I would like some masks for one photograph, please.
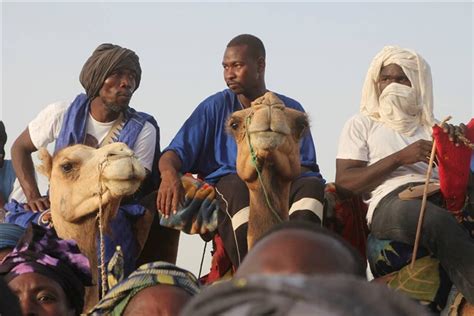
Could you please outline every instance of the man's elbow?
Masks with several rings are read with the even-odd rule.
[[[365,193],[363,186],[353,181],[349,178],[343,175],[336,175],[335,183],[336,185],[337,190],[344,194],[345,195],[360,195],[364,193]]]
[[[32,142],[27,128],[19,137],[15,140],[11,148],[11,150],[12,158],[27,155],[29,155],[34,152],[38,150],[37,149]]]

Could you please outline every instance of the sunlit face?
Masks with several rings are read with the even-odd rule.
[[[128,69],[122,68],[114,71],[105,79],[104,83],[99,92],[99,96],[107,108],[115,112],[120,112],[126,109],[136,88],[136,73]]]
[[[249,54],[247,45],[241,45],[239,46],[234,46],[228,47],[225,51],[222,63],[225,81],[228,87],[236,94],[244,94],[249,93],[259,85],[259,78],[261,71],[259,68],[258,61]]]
[[[411,87],[411,83],[401,67],[396,64],[390,64],[381,68],[381,69],[378,81],[378,85],[380,93],[390,84],[394,82]]]
[[[63,289],[57,282],[39,273],[32,272],[19,275],[9,282],[8,285],[14,294],[15,293],[18,297],[23,314],[24,315],[37,315],[41,316],[45,315],[61,315],[70,316],[75,315],[73,308],[70,305]]]

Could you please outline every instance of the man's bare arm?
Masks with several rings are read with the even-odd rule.
[[[32,142],[28,128],[27,127],[14,142],[11,150],[12,160],[14,170],[28,202],[25,206],[25,208],[35,211],[45,210],[50,207],[49,198],[41,197],[35,177],[35,170],[31,155],[33,152],[37,151],[37,149]]]
[[[432,141],[423,140],[419,140],[403,149],[388,156],[367,167],[367,162],[358,160],[344,159],[336,159],[336,185],[342,189],[349,191],[355,194],[368,193],[385,181],[387,176],[392,172],[401,166],[423,161],[428,164],[432,146]]]
[[[159,168],[162,180],[157,195],[157,207],[165,216],[169,216],[170,213],[178,210],[179,205],[184,202],[184,189],[179,174],[182,164],[180,158],[175,152],[170,150],[165,152],[161,157],[159,161]]]

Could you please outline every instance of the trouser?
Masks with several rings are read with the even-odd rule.
[[[446,209],[440,207],[440,195],[436,194],[428,199],[425,212],[420,241],[420,245],[431,251],[438,259],[452,281],[470,303],[474,303],[474,242],[466,231]],[[398,193],[405,189],[409,184],[396,189],[381,200],[375,210],[371,225],[371,231],[374,236],[380,239],[389,239],[410,244],[414,244],[422,199],[408,200],[402,200],[398,198]]]
[[[238,267],[243,258],[247,252],[247,233],[249,213],[249,192],[245,183],[235,174],[231,174],[223,177],[216,183],[217,198],[219,202],[220,210],[218,214],[218,231],[224,243],[225,249],[234,267]],[[323,218],[323,209],[324,185],[320,179],[316,177],[300,177],[293,181],[290,190],[290,196],[289,200],[290,204],[289,215],[290,220],[298,219],[310,221],[315,223],[321,225]]]

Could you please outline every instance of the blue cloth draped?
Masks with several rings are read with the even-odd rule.
[[[145,208],[137,203],[138,195],[134,200],[129,204],[120,205],[118,212],[109,225],[111,231],[110,235],[105,234],[105,253],[106,263],[108,263],[115,251],[117,244],[122,247],[124,254],[124,271],[126,275],[132,272],[135,268],[135,264],[139,254],[138,243],[134,235],[133,229],[133,225],[136,219],[145,213]],[[86,136],[86,124],[89,114],[90,101],[85,94],[79,94],[75,99],[67,110],[65,114],[61,130],[55,145],[55,152],[70,145],[77,144],[83,144]],[[154,183],[153,188],[157,188],[159,179],[160,179],[157,167],[160,154],[160,140],[159,128],[154,118],[146,113],[138,112],[129,107],[124,114],[126,121],[116,140],[118,142],[123,142],[133,149],[135,144],[142,129],[147,121],[151,123],[156,129],[156,145],[151,178]],[[15,201],[4,206],[8,212],[6,216],[6,222],[13,223],[25,227],[31,222],[47,227],[49,223],[42,222],[43,213],[35,213],[24,209],[22,204]],[[97,240],[97,249],[100,249],[99,244],[99,240]]]

